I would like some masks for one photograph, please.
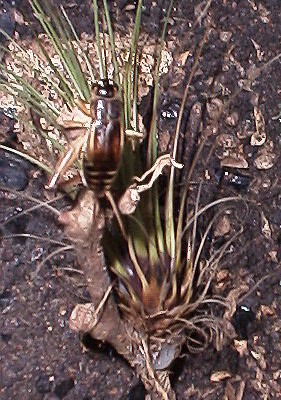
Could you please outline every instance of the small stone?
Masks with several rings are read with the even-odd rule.
[[[49,393],[51,390],[51,383],[48,375],[41,375],[37,380],[35,386],[37,391],[42,394]]]
[[[71,378],[61,381],[58,385],[57,384],[54,390],[54,394],[61,399],[66,396],[66,395],[74,386],[74,380]]]
[[[26,166],[26,162],[18,157],[8,154],[5,152],[0,152],[0,185],[5,187],[9,189],[20,191],[24,190],[28,184],[28,174],[25,167]]]
[[[228,40],[230,40],[232,36],[232,32],[228,31],[221,31],[219,36],[221,41],[226,43],[230,41]]]

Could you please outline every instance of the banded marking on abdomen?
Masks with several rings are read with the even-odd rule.
[[[95,192],[102,194],[110,190],[111,185],[114,178],[116,174],[116,170],[114,171],[99,171],[91,170],[91,168],[84,167],[84,177],[86,182],[89,189]]]

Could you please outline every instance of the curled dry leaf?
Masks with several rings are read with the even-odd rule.
[[[214,232],[214,236],[216,237],[220,237],[225,235],[228,233],[229,233],[231,227],[229,218],[225,215],[218,221],[218,222],[215,227]]]
[[[265,216],[263,212],[261,212],[261,229],[262,233],[265,237],[265,238],[269,240],[271,237],[271,230],[270,225],[268,220]]]
[[[254,116],[255,120],[256,130],[251,137],[251,145],[254,146],[260,146],[264,144],[266,140],[265,125],[265,121],[263,115],[260,110],[258,106],[254,106]]]
[[[216,139],[217,143],[221,146],[226,149],[232,148],[236,148],[238,144],[237,136],[236,138],[234,135],[227,133],[221,133]]]
[[[235,349],[239,354],[240,357],[244,356],[249,354],[247,346],[247,340],[240,340],[234,339],[233,345]]]
[[[207,103],[206,107],[208,115],[211,120],[217,120],[220,116],[223,109],[224,104],[223,101],[217,98],[213,98],[210,102]]]
[[[219,382],[226,379],[231,377],[231,374],[229,372],[225,371],[218,371],[214,373],[213,373],[210,378],[211,381],[214,382]]]
[[[233,112],[227,117],[225,121],[227,125],[232,126],[236,126],[238,122],[239,118],[239,116],[238,112],[235,111]]]
[[[269,306],[263,305],[260,306],[260,311],[263,316],[273,316],[275,313],[274,309],[272,309],[274,308]]]
[[[249,166],[248,162],[245,158],[244,155],[238,154],[232,154],[234,155],[227,156],[222,159],[220,163],[221,167],[227,167],[234,168],[247,169]]]
[[[261,48],[259,44],[252,39],[251,40],[252,42],[256,51],[256,53],[258,61],[262,61],[262,59],[264,54],[265,53],[261,51]]]
[[[133,179],[139,183],[144,182],[151,174],[151,176],[148,182],[149,183],[138,185],[135,183],[130,186],[125,192],[119,201],[118,206],[119,209],[122,214],[132,214],[135,210],[140,199],[140,193],[149,190],[161,174],[165,166],[174,167],[179,169],[183,168],[183,164],[178,163],[172,158],[170,154],[166,154],[161,156],[156,160],[154,165],[140,177],[134,177]]]
[[[235,314],[237,306],[237,303],[241,295],[245,294],[249,289],[250,288],[246,285],[241,285],[236,289],[231,290],[227,297],[227,301],[228,307],[224,314],[224,318],[229,321],[230,321],[234,314]]]
[[[259,367],[263,370],[267,369],[266,368],[266,361],[263,354],[261,353],[263,352],[258,352],[252,351],[250,352],[252,356],[258,363]],[[263,350],[263,348],[260,349]]]
[[[226,280],[229,276],[229,271],[225,269],[221,269],[223,270],[219,270],[216,276],[216,280],[218,283]]]
[[[221,31],[219,35],[221,41],[226,43],[230,41],[228,40],[230,40],[232,36],[232,32],[228,31]]]
[[[275,154],[271,152],[271,149],[265,148],[263,148],[259,153],[257,157],[255,158],[254,163],[257,169],[264,170],[266,170],[272,168],[274,164]]]

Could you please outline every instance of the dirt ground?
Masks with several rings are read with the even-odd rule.
[[[281,274],[280,270],[281,214],[280,175],[281,58],[265,68],[261,67],[281,52],[281,0],[195,1],[177,0],[170,21],[169,36],[178,38],[177,47],[173,46],[175,60],[187,56],[186,75],[191,71],[196,50],[204,33],[206,18],[210,17],[212,29],[199,61],[199,65],[191,86],[191,91],[202,105],[202,125],[206,124],[206,119],[220,107],[220,101],[230,94],[236,93],[213,133],[194,173],[190,198],[197,191],[199,178],[204,176],[203,197],[205,202],[224,196],[240,195],[243,200],[222,217],[214,229],[211,245],[214,249],[242,227],[243,231],[231,245],[227,255],[222,262],[212,289],[214,293],[227,296],[246,285],[247,289],[241,295],[233,321],[238,337],[219,353],[211,347],[199,354],[185,354],[175,367],[174,384],[178,400],[190,399],[263,400],[281,398]],[[28,179],[19,192],[0,191],[0,309],[0,399],[7,400],[67,400],[144,399],[142,389],[138,388],[128,396],[129,390],[138,382],[128,364],[105,345],[84,341],[92,352],[85,351],[77,334],[68,329],[68,320],[74,304],[87,300],[87,291],[69,242],[56,222],[57,215],[43,207],[24,213],[35,203],[28,200],[29,195],[46,202],[48,195],[44,189],[45,177],[32,166],[0,151],[0,185],[18,189],[14,183],[23,170]],[[172,83],[177,81],[176,67],[174,63],[161,81],[160,134],[164,147],[168,142],[164,137],[174,129],[182,88]],[[144,2],[143,29],[150,35],[159,36],[167,2]],[[88,1],[72,1],[66,8],[79,33],[91,31]],[[134,14],[134,1],[119,0],[111,4],[113,20],[117,29],[125,29],[127,19]],[[13,122],[1,115],[0,137],[12,136]],[[51,205],[59,210],[72,206],[69,200],[60,198]],[[252,87],[247,87],[246,81],[251,73],[256,73],[255,66],[260,69]],[[15,24],[15,28],[22,35],[29,35],[28,26]],[[15,0],[15,6],[21,13],[27,10],[25,2]],[[17,176],[5,180],[8,166]],[[186,109],[187,127],[191,111]],[[186,164],[190,155],[187,150],[184,154]],[[143,98],[141,109],[146,110],[147,106]],[[236,91],[242,83],[245,89]],[[20,237],[10,237],[16,234],[26,234]]]

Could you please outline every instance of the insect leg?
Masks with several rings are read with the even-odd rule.
[[[51,177],[48,185],[46,186],[49,188],[53,188],[57,183],[61,175],[63,175],[67,170],[74,162],[78,157],[84,142],[84,138],[79,137],[79,138],[74,141],[74,142],[69,148],[65,155],[60,159],[55,168],[55,172],[53,176]]]
[[[80,99],[75,99],[75,101],[74,101],[76,105],[80,110],[81,111],[86,115],[90,117],[91,116],[90,109],[90,104],[85,102],[82,99],[78,98]]]
[[[80,174],[82,179],[82,182],[85,187],[89,187],[88,186],[84,173],[84,161],[85,153],[87,152],[88,144],[92,129],[92,125],[89,125],[91,126],[87,128],[87,132],[84,138],[81,149],[81,154],[82,166]]]

